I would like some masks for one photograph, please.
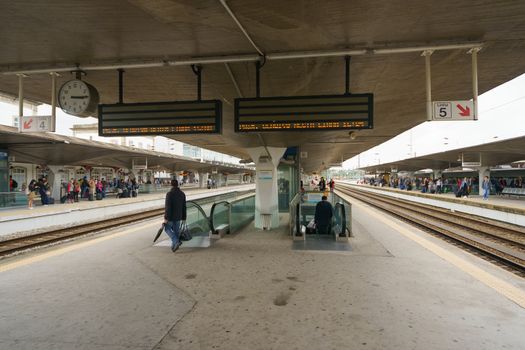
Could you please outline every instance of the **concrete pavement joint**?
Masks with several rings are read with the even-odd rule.
[[[198,303],[198,301],[194,298],[187,292],[183,289],[179,287],[169,280],[162,276],[159,272],[152,268],[134,254],[130,254],[135,260],[145,268],[150,271],[163,281],[174,288],[181,292],[193,302],[191,309],[184,313],[168,330],[162,337],[151,349],[152,350],[159,349],[159,347],[162,343],[170,334],[177,325],[188,315],[192,313],[195,309]]]

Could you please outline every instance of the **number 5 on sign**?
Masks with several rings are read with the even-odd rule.
[[[434,109],[433,120],[450,120],[452,116],[452,104],[449,102],[434,102]]]

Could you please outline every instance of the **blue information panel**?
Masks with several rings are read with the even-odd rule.
[[[222,115],[222,103],[218,100],[209,100],[205,101],[164,102],[100,105],[98,109],[99,119],[99,136],[129,136],[175,134],[188,134],[221,133]]]
[[[360,94],[313,96],[283,97],[239,98],[235,100],[235,132],[287,131],[319,131],[353,129],[373,129],[373,93]]]

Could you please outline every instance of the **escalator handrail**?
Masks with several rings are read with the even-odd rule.
[[[213,232],[215,232],[215,226],[213,220],[215,207],[219,204],[225,204],[230,207],[231,205],[231,203],[227,201],[218,201],[220,202],[215,202],[212,206],[210,212],[210,223],[212,231]],[[229,222],[228,223],[229,225]]]
[[[338,205],[341,209],[341,222],[342,220],[341,228],[341,232],[339,233],[339,237],[345,237],[346,235],[346,211],[344,203],[338,202],[337,202],[334,207],[334,212],[335,212]],[[333,228],[335,228],[335,225],[333,225]],[[335,215],[334,218],[335,220]]]
[[[209,229],[211,230],[212,228],[210,221],[210,219],[206,214],[205,212],[199,204],[192,200],[186,202],[186,206],[188,209],[189,205],[192,205],[197,208],[206,220],[206,221],[208,224]]]
[[[296,205],[296,236],[302,236],[301,225],[301,219],[300,221],[301,215],[301,204],[299,201]]]

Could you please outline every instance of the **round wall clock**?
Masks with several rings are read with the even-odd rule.
[[[59,105],[64,112],[73,115],[81,117],[86,117],[93,116],[97,111],[99,100],[99,95],[97,90],[91,85],[81,80],[76,79],[68,81],[61,86],[58,95],[58,101]]]

